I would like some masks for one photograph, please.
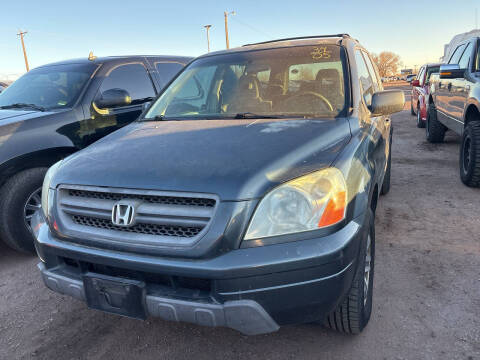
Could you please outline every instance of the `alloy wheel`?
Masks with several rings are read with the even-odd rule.
[[[32,218],[35,212],[41,209],[41,194],[42,188],[38,188],[30,195],[25,204],[24,209],[24,220],[26,225],[30,230],[31,228],[31,224]]]
[[[463,150],[462,148],[463,156],[463,170],[465,174],[467,174],[469,169],[472,155],[471,152],[472,148],[471,144],[471,140],[470,136],[466,136],[464,141],[463,144]]]
[[[430,116],[429,112],[427,112],[426,123],[426,135],[427,139],[429,138],[430,134],[429,128],[430,120]]]
[[[367,244],[365,257],[364,276],[364,307],[366,303],[368,298],[369,284],[370,280],[371,264],[371,238],[370,233],[367,238]]]

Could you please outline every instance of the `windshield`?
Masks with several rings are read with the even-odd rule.
[[[279,117],[337,117],[345,107],[345,86],[344,50],[338,45],[319,45],[317,46],[301,46],[233,53],[202,58],[189,65],[161,95],[145,116],[146,119],[162,118],[166,120],[201,119],[238,117],[241,113],[254,116]]]
[[[30,71],[18,79],[0,94],[0,107],[16,104],[26,104],[35,105],[42,108],[49,109],[59,108],[71,106],[77,99],[81,91],[97,66],[93,64],[69,64],[67,65],[54,65],[38,68]]]

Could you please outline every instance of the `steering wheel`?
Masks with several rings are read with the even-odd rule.
[[[325,106],[329,111],[333,112],[333,107],[330,101],[324,96],[318,93],[311,91],[305,91],[300,93],[292,95],[284,101],[284,107],[288,107],[291,102],[295,102],[295,106],[305,106],[312,105],[316,100],[320,99]]]

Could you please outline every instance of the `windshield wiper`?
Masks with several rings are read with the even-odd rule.
[[[166,117],[163,115],[157,115],[152,118],[142,118],[141,121],[167,121],[172,120],[177,121],[182,119],[176,118]]]
[[[244,112],[242,113],[237,113],[234,117],[234,119],[277,119],[282,117],[278,115],[265,115],[257,114],[250,112]]]
[[[22,103],[16,103],[8,105],[0,106],[0,109],[4,109],[21,108],[29,108],[34,109],[40,111],[46,111],[46,108],[34,104]]]

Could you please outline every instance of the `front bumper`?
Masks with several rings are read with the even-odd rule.
[[[279,325],[323,320],[344,298],[351,286],[356,269],[358,250],[362,237],[366,236],[368,228],[366,216],[362,214],[335,233],[323,237],[272,245],[234,250],[213,258],[201,259],[182,259],[140,255],[82,246],[57,239],[51,232],[40,216],[35,217],[33,226],[36,237],[35,245],[42,262],[39,266],[45,284],[54,291],[72,296],[80,300],[86,300],[82,276],[87,272],[97,272],[101,274],[108,269],[108,275],[129,278],[141,279],[146,282],[145,311],[147,315],[177,321],[183,321],[204,325],[229,327],[249,335],[276,331]],[[184,287],[157,282],[160,277],[171,279],[195,279],[193,286]],[[195,290],[196,280],[208,282],[208,286]]]
[[[148,315],[155,317],[159,317],[169,321],[188,322],[206,326],[225,326],[239,331],[247,335],[252,335],[272,332],[277,331],[279,327],[276,323],[262,307],[257,302],[250,300],[246,300],[228,301],[222,304],[206,303],[195,301],[190,301],[147,294],[145,298],[146,311]],[[81,278],[76,278],[71,275],[65,275],[59,268],[55,269],[47,270],[43,263],[39,263],[38,267],[41,273],[44,282],[47,287],[56,292],[67,295],[82,301],[86,301],[86,297],[83,282]]]

